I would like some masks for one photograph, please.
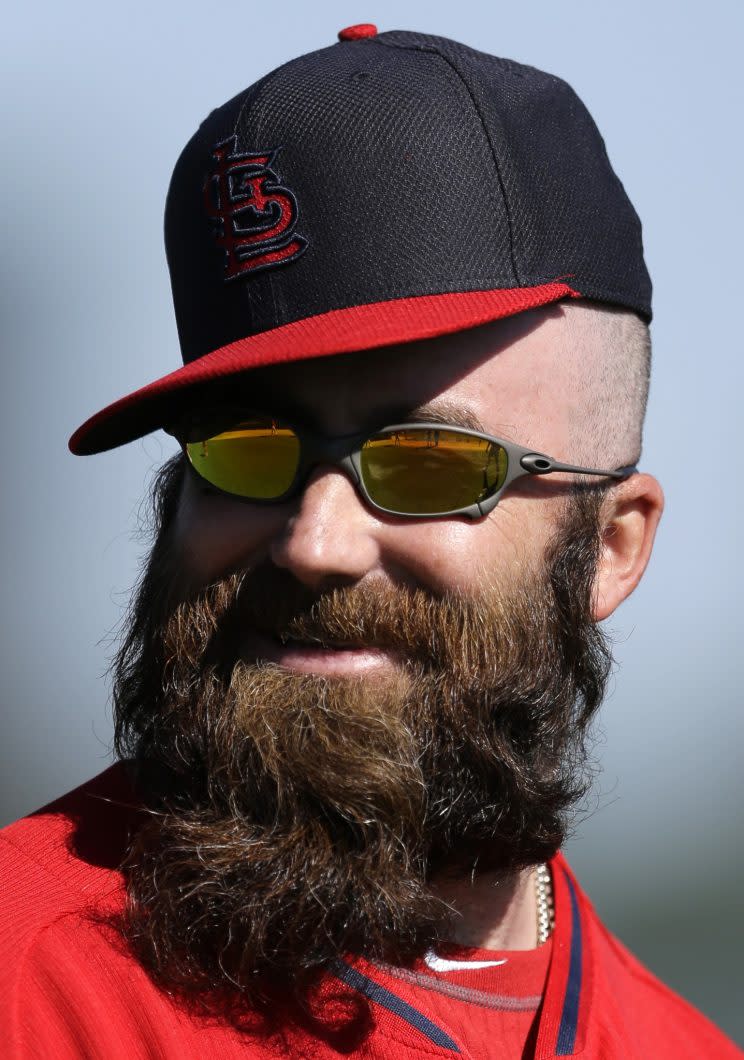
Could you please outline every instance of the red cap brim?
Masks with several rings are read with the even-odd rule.
[[[87,455],[111,449],[149,433],[172,421],[174,409],[195,388],[262,366],[374,348],[425,339],[473,327],[565,298],[582,296],[565,283],[557,281],[533,287],[426,295],[329,311],[238,340],[209,353],[114,402],[87,420],[70,438],[69,447],[75,455]]]

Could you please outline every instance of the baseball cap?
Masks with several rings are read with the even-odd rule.
[[[628,308],[647,321],[651,319],[651,283],[644,263],[640,221],[609,162],[604,143],[586,107],[567,83],[542,71],[439,37],[407,31],[382,32],[367,23],[341,31],[336,44],[287,62],[209,114],[179,156],[166,198],[165,239],[183,366],[107,406],[84,423],[69,440],[72,453],[89,454],[111,449],[176,421],[216,386],[225,386],[255,367],[421,340],[472,327],[561,299],[583,298]]]

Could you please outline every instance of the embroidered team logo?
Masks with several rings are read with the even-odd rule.
[[[216,242],[225,251],[225,280],[286,263],[299,257],[306,248],[308,240],[295,233],[298,214],[296,198],[289,189],[281,185],[274,164],[280,148],[258,153],[235,153],[235,135],[213,147],[214,166],[204,185],[204,198],[207,214],[213,222]]]

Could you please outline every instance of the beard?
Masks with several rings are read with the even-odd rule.
[[[145,815],[123,862],[128,901],[117,928],[158,985],[209,1009],[266,1012],[281,998],[306,1003],[314,986],[340,956],[355,954],[396,964],[407,963],[447,937],[452,911],[429,886],[437,874],[491,871],[506,875],[551,857],[566,838],[570,810],[587,791],[587,729],[604,693],[611,658],[590,612],[598,552],[601,493],[594,487],[573,492],[540,568],[516,585],[464,595],[370,582],[313,593],[287,573],[268,564],[230,573],[204,589],[184,590],[172,529],[183,473],[179,460],[165,466],[155,486],[156,540],[132,607],[114,670],[115,747],[129,763]],[[329,677],[295,672],[249,657],[245,633],[324,646],[352,645],[385,649],[391,662],[380,674],[355,677]]]

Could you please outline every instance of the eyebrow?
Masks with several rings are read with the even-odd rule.
[[[434,422],[473,430],[483,433],[489,433],[478,416],[466,405],[443,398],[433,400],[414,409],[403,412],[401,422]]]

